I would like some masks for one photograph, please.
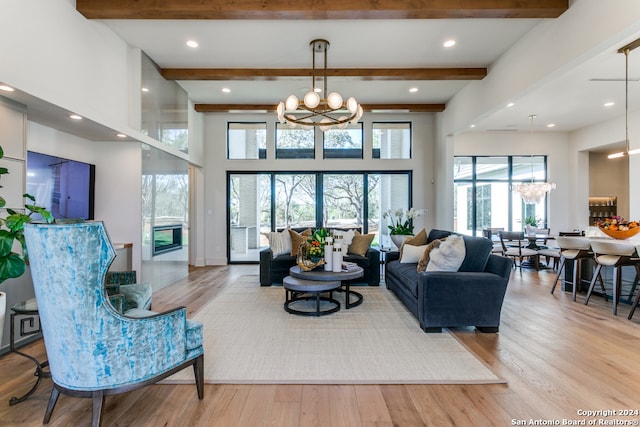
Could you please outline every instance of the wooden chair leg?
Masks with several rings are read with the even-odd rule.
[[[102,409],[104,404],[104,400],[105,396],[102,390],[92,392],[93,409],[92,416],[92,427],[100,427],[101,421]]]
[[[46,410],[45,415],[43,420],[43,424],[48,424],[53,411],[58,399],[60,393],[58,389],[54,385],[51,392],[49,401]]]
[[[204,377],[203,373],[204,369],[204,355],[200,355],[196,360],[193,366],[198,396],[198,400],[202,400],[204,396]]]

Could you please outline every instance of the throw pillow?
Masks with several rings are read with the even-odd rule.
[[[291,239],[290,235],[289,230],[286,229],[281,232],[271,232],[265,234],[269,242],[269,245],[272,251],[272,254],[274,258],[279,255],[285,254],[289,254],[291,251]]]
[[[307,229],[300,233],[293,230],[289,229],[291,240],[291,250],[290,254],[293,256],[297,256],[298,254],[300,244],[306,241],[310,237],[312,233],[311,229]]]
[[[414,236],[404,241],[399,250],[401,255],[402,255],[404,245],[422,246],[427,245],[428,241],[427,240],[427,236],[426,231],[427,230],[423,229]]]
[[[348,247],[352,242],[355,233],[356,232],[352,229],[346,231],[342,230],[333,230],[333,235],[336,236],[342,236],[342,238],[341,243],[345,246],[343,247]]]
[[[425,271],[458,271],[464,260],[466,253],[466,249],[463,237],[458,235],[450,235],[445,241],[441,243],[439,247],[432,250],[430,254],[430,259]]]
[[[421,257],[418,262],[417,269],[418,272],[425,271],[428,264],[430,260],[430,254],[434,249],[439,247],[440,245],[446,238],[440,240],[435,240],[428,244],[425,249]]]
[[[400,260],[400,263],[418,263],[427,246],[427,245],[418,246],[412,245],[407,245],[402,253]]]
[[[367,251],[369,248],[376,234],[369,234],[363,235],[358,233],[353,236],[352,244],[348,248],[348,253],[363,256],[365,256]]]

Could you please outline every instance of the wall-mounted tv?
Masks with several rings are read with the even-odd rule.
[[[56,219],[81,219],[94,220],[95,186],[95,166],[91,164],[64,158],[28,151],[27,157],[26,192],[36,198],[36,204],[44,207],[50,211]]]

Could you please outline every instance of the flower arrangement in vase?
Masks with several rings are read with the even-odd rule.
[[[418,217],[426,214],[426,209],[419,209],[411,208],[405,211],[405,209],[389,210],[383,214],[383,218],[389,219],[390,225],[388,225],[390,236],[395,245],[399,248],[404,240],[413,235],[414,231],[414,227],[413,220]]]

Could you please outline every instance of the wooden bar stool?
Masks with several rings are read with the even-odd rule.
[[[581,261],[586,258],[591,258],[592,254],[591,249],[591,243],[589,239],[583,237],[565,236],[557,236],[556,241],[560,249],[560,262],[551,292],[553,294],[562,273],[568,261],[573,263],[573,273],[572,282],[566,282],[572,284],[572,300],[576,301],[577,288],[581,285]]]
[[[636,274],[640,274],[640,258],[637,257],[635,247],[631,244],[612,241],[600,241],[592,240],[591,245],[597,266],[595,272],[585,299],[585,305],[587,304],[594,287],[597,276],[598,277],[603,266],[609,266],[613,267],[613,314],[616,315],[621,285],[621,267],[626,266],[635,266]]]

